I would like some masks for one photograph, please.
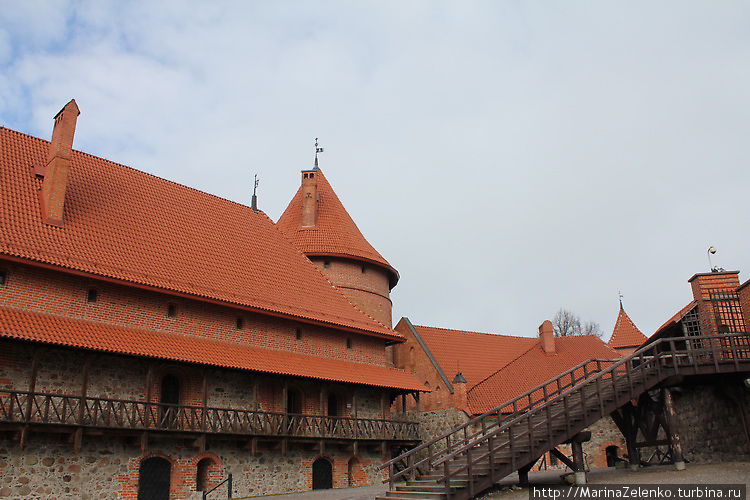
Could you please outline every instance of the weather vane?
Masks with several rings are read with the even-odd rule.
[[[316,136],[315,141],[315,152],[314,169],[318,169],[319,164],[318,159],[318,154],[324,152],[324,148],[320,147],[319,146],[319,140]]]
[[[259,183],[258,176],[256,173],[254,176],[254,183],[253,192],[251,200],[251,209],[257,212],[258,211],[257,202],[257,188]]]

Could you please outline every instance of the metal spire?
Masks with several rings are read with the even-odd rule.
[[[257,189],[259,182],[257,174],[255,174],[254,177],[254,183],[253,192],[251,200],[251,207],[253,211],[258,212],[257,201]]]
[[[315,141],[315,153],[314,166],[314,170],[317,170],[319,167],[319,162],[318,157],[319,153],[320,153],[324,152],[324,148],[320,147],[319,146],[319,140],[316,136]]]
[[[624,296],[623,295],[620,290],[619,292],[618,290],[619,300],[620,307],[621,311],[623,309],[623,305],[622,300]]]

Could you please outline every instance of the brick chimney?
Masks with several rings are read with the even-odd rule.
[[[311,227],[315,226],[317,221],[318,201],[317,182],[318,170],[302,171],[302,227]]]
[[[460,371],[455,376],[452,382],[453,389],[453,393],[454,407],[461,409],[465,409],[468,405],[467,390],[467,381]]]
[[[539,327],[539,337],[541,340],[541,344],[543,349],[545,353],[551,355],[556,353],[554,330],[551,321],[545,320]]]
[[[72,147],[77,119],[80,111],[74,99],[66,104],[57,114],[54,118],[55,121],[44,172],[44,179],[40,196],[41,211],[44,222],[51,225],[62,226],[66,191],[68,183],[72,156]]]
[[[714,335],[728,333],[736,333],[737,326],[745,322],[738,307],[734,308],[728,307],[730,303],[738,303],[736,294],[739,286],[739,271],[717,271],[719,272],[701,273],[696,274],[688,280],[692,286],[693,296],[698,305],[698,312],[702,335]],[[714,305],[710,298],[712,294],[721,298],[725,309],[721,315],[721,324],[717,324],[717,317]]]

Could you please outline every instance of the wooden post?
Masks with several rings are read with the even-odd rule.
[[[405,415],[406,413],[406,395],[405,393],[401,395],[402,401],[402,415]]]
[[[254,374],[253,378],[252,389],[253,403],[254,407],[256,410],[260,409],[260,406],[258,398],[259,391],[258,390],[258,376]]]
[[[677,429],[676,413],[674,407],[672,392],[670,388],[662,388],[665,414],[668,430],[671,452],[672,450],[672,456],[676,470],[684,470],[685,466],[680,439],[679,433]]]
[[[574,440],[571,444],[572,449],[573,453],[573,463],[575,467],[575,485],[582,485],[586,484],[586,478],[584,458],[582,444],[579,440]]]
[[[202,372],[202,409],[201,413],[200,424],[201,430],[205,431],[206,424],[206,420],[208,397],[208,382],[206,370],[204,369]],[[205,438],[203,444],[205,449]]]
[[[533,466],[533,463],[523,467],[518,470],[519,486],[525,487],[529,486],[529,480],[528,476],[529,472]]]
[[[29,392],[26,408],[26,422],[31,421],[31,411],[32,413],[38,370],[40,349],[36,345],[33,349],[28,392]]]
[[[327,416],[329,412],[326,403],[326,395],[325,386],[321,383],[320,391],[319,410],[319,414],[323,416]]]
[[[418,392],[412,393],[415,400],[416,412],[419,413],[420,411],[420,393]]]
[[[352,398],[352,412],[351,414],[353,418],[357,418],[357,395],[356,388],[353,389]]]
[[[284,407],[283,413],[287,413],[289,412],[288,405],[288,380],[284,379],[282,390],[282,403],[283,409]]]

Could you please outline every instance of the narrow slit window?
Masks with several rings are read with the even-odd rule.
[[[235,325],[237,330],[242,330],[244,327],[244,321],[242,317],[237,317],[236,320],[236,325]]]
[[[295,336],[296,340],[301,340],[302,336],[302,333],[301,328],[296,328],[295,331]]]
[[[347,338],[346,341],[346,345],[347,349],[351,349],[352,347],[352,342],[351,338]]]
[[[323,264],[324,268],[330,268],[330,261],[325,260]]]
[[[168,304],[167,309],[167,317],[172,318],[176,317],[177,311],[177,306],[174,304]]]
[[[97,301],[98,295],[98,291],[93,288],[89,288],[87,292],[87,302],[89,303],[93,303]]]
[[[5,271],[0,271],[0,286],[2,286],[6,284],[7,280],[7,272]]]
[[[364,264],[362,264],[361,268],[361,272],[364,273],[366,272],[366,265]]]

